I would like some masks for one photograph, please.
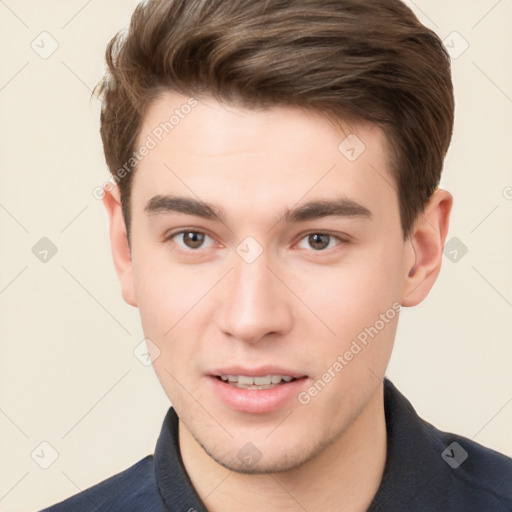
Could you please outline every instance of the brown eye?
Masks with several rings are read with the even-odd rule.
[[[183,249],[196,249],[205,248],[204,246],[207,239],[210,239],[210,243],[205,246],[207,247],[211,246],[213,241],[209,236],[204,233],[198,231],[188,230],[184,230],[170,236],[168,239],[173,241],[179,246]]]
[[[304,234],[302,239],[300,239],[298,246],[301,249],[313,250],[315,252],[326,252],[330,249],[333,249],[337,246],[350,243],[349,241],[332,234],[321,232],[312,232],[308,234]]]
[[[329,246],[329,241],[330,243],[331,236],[326,234],[315,233],[308,235],[308,242],[311,247],[316,250],[322,250]]]
[[[188,232],[184,232],[183,240],[186,246],[193,249],[199,248],[203,243],[204,241],[204,235],[205,234],[197,232],[189,231]]]

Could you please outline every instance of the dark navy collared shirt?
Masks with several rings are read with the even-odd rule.
[[[389,380],[385,378],[384,397],[388,448],[385,468],[381,484],[367,512],[512,512],[512,459],[461,436],[440,431],[419,417],[411,405]],[[178,418],[172,406],[166,415],[154,454],[147,456],[131,467],[60,503],[41,512],[208,512],[195,491],[184,468],[178,445]]]

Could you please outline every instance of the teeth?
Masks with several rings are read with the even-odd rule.
[[[220,378],[225,382],[227,382],[241,388],[258,389],[267,389],[283,382],[289,382],[293,380],[294,377],[282,375],[270,375],[253,377],[241,375],[221,375]]]
[[[254,380],[254,384],[259,385],[268,385],[272,383],[272,376],[268,375],[269,376],[258,377],[254,377],[253,382]],[[239,384],[243,382],[239,380]]]
[[[254,379],[251,377],[241,375],[239,376],[238,376],[237,380],[239,384],[249,385],[253,385],[254,383]]]

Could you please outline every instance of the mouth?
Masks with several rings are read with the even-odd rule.
[[[285,407],[293,407],[294,402],[297,398],[298,393],[306,386],[310,379],[307,375],[283,368],[266,366],[255,369],[236,367],[218,369],[209,374],[209,380],[214,396],[231,409],[236,411],[256,414],[269,413]]]
[[[261,390],[272,389],[278,386],[297,380],[295,377],[288,375],[283,375],[271,374],[263,376],[257,376],[235,375],[224,374],[216,376],[216,378],[227,384],[237,388],[255,390]]]

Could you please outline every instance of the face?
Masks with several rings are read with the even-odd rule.
[[[155,371],[185,428],[214,460],[238,472],[288,470],[309,460],[338,439],[364,411],[379,388],[392,350],[405,277],[409,270],[394,183],[390,174],[385,135],[377,126],[350,125],[336,126],[315,113],[284,107],[258,111],[241,109],[207,100],[185,109],[188,98],[170,93],[153,103],[146,116],[138,144],[152,146],[134,173],[132,193],[131,271],[123,277],[127,300],[139,308],[145,337],[149,338]],[[177,109],[180,118],[167,133],[161,127]]]

